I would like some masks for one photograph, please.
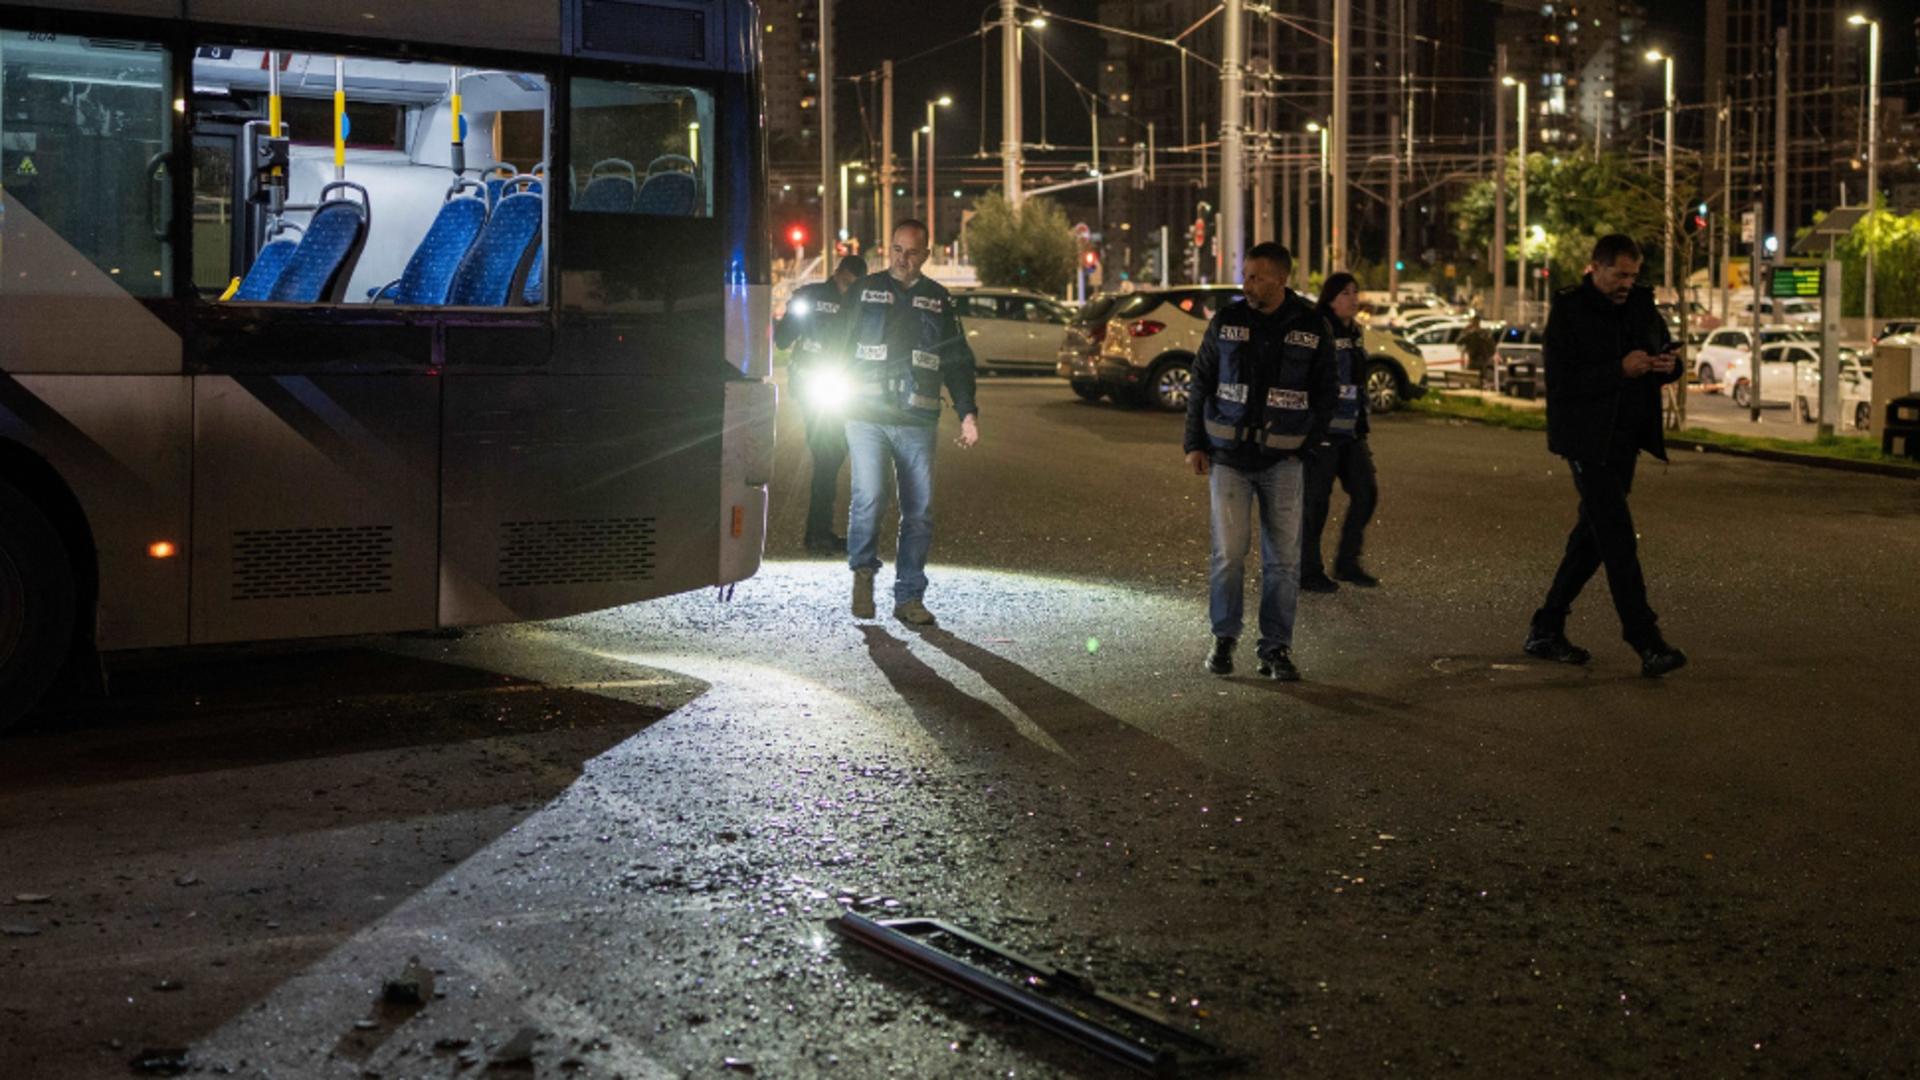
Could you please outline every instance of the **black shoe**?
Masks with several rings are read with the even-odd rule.
[[[807,538],[804,543],[805,550],[811,554],[820,555],[842,555],[846,553],[846,541],[840,537],[829,534],[824,536],[812,537]]]
[[[1237,639],[1230,637],[1216,637],[1212,651],[1205,662],[1205,668],[1209,673],[1219,676],[1224,676],[1232,674],[1234,667],[1232,658]]]
[[[1646,677],[1660,677],[1683,668],[1688,662],[1687,655],[1660,639],[1656,639],[1653,643],[1645,647],[1637,649],[1642,661],[1642,675]]]
[[[1576,665],[1586,664],[1591,658],[1591,652],[1572,643],[1559,631],[1546,632],[1537,629],[1530,632],[1523,648],[1527,655],[1540,659]]]
[[[1356,563],[1337,565],[1332,576],[1340,581],[1346,582],[1361,588],[1374,588],[1380,584],[1378,579],[1368,573]]]
[[[1302,592],[1325,593],[1338,592],[1339,585],[1322,571],[1316,569],[1311,571],[1303,571],[1300,578],[1299,587]]]
[[[1260,657],[1259,672],[1262,676],[1278,681],[1299,681],[1302,676],[1292,661],[1289,648],[1284,646],[1269,651]]]

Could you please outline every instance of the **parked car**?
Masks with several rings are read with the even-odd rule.
[[[1760,404],[1764,405],[1789,405],[1797,394],[1800,372],[1809,367],[1817,370],[1819,362],[1817,339],[1811,342],[1785,341],[1761,344]],[[1753,393],[1747,358],[1744,354],[1731,363],[1725,376],[1730,393],[1736,405],[1746,409],[1751,406]]]
[[[1419,349],[1429,371],[1463,370],[1465,366],[1464,353],[1458,342],[1469,324],[1466,319],[1453,318],[1424,322],[1406,332],[1405,338]]]
[[[1118,403],[1153,406],[1168,411],[1185,410],[1193,360],[1213,313],[1244,295],[1236,286],[1191,286],[1142,290],[1127,296],[1108,313],[1108,324],[1095,370],[1100,389]]]
[[[1150,406],[1169,411],[1185,410],[1192,373],[1192,363],[1213,313],[1242,296],[1240,290],[1219,285],[1141,291],[1124,298],[1111,309],[1095,372],[1096,387],[1120,403]],[[1367,327],[1362,334],[1370,358],[1363,384],[1373,410],[1385,412],[1424,392],[1425,364],[1417,348],[1387,332]],[[1075,393],[1088,397],[1074,374]]]
[[[1697,301],[1689,301],[1686,307],[1688,332],[1700,329],[1715,329],[1721,325],[1722,320]],[[1677,337],[1680,332],[1680,307],[1672,303],[1661,303],[1656,307],[1669,328],[1670,333]]]
[[[1841,348],[1838,361],[1840,417],[1843,423],[1849,419],[1855,429],[1863,431],[1871,430],[1872,423],[1872,368],[1863,355],[1850,348]],[[1818,417],[1821,373],[1819,364],[1810,364],[1800,370],[1796,379],[1795,416],[1803,422],[1812,422]]]
[[[1759,301],[1759,309],[1762,317],[1773,323],[1819,324],[1820,319],[1820,305],[1818,301],[1804,298],[1782,298],[1762,297]],[[1750,321],[1754,308],[1753,300],[1748,300],[1741,304],[1738,321]]]
[[[1067,379],[1074,393],[1085,400],[1097,400],[1105,394],[1098,377],[1098,360],[1101,346],[1108,329],[1108,314],[1127,296],[1103,293],[1092,297],[1083,304],[1068,325],[1056,356],[1056,374]]]
[[[1732,371],[1737,366],[1743,370],[1751,347],[1752,332],[1750,327],[1722,327],[1710,333],[1692,358],[1699,383],[1708,388],[1733,385]],[[1760,327],[1762,345],[1774,342],[1817,340],[1817,335],[1803,326],[1775,324]]]
[[[1894,321],[1885,323],[1877,334],[1872,338],[1874,345],[1887,338],[1909,336],[1920,334],[1920,322],[1914,321]]]
[[[953,290],[957,314],[978,368],[984,371],[1001,370],[1052,371],[1072,316],[1071,308],[1048,296],[1014,289],[971,288]]]

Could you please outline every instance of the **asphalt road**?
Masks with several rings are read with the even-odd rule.
[[[1634,502],[1656,608],[1694,666],[1661,682],[1640,679],[1596,581],[1570,631],[1598,655],[1585,670],[1531,663],[1517,648],[1574,512],[1570,481],[1538,435],[1398,416],[1376,423],[1384,499],[1368,554],[1385,587],[1302,599],[1296,686],[1205,676],[1205,484],[1182,470],[1177,418],[1079,403],[1051,378],[985,383],[981,447],[941,447],[932,592],[939,632],[849,618],[844,566],[798,557],[806,462],[795,430],[783,431],[769,565],[724,604],[710,592],[545,624],[427,637],[154,658],[118,674],[119,695],[0,742],[0,1077],[124,1076],[146,1049],[173,1049],[189,1071],[251,1076],[451,1076],[515,1062],[541,1076],[1110,1076],[1114,1067],[841,942],[825,923],[849,899],[880,913],[942,917],[1162,1010],[1248,1061],[1239,1074],[1904,1074],[1920,1044],[1920,808],[1920,665],[1920,485],[1700,453],[1642,467]],[[436,976],[423,1006],[380,1000],[413,958]]]

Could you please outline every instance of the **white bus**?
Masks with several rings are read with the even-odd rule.
[[[0,7],[0,725],[24,714],[66,664],[114,650],[439,628],[559,616],[744,579],[760,565],[774,431],[757,15],[751,0],[57,0]]]

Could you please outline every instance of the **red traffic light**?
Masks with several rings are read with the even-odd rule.
[[[788,230],[788,239],[791,244],[797,247],[805,246],[808,236],[805,226],[795,225]]]
[[[1099,261],[1097,253],[1091,250],[1087,250],[1082,253],[1082,262],[1084,267],[1088,269],[1092,269],[1098,266]]]

